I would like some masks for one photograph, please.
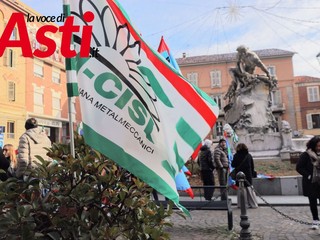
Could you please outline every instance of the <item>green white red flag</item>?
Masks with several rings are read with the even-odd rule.
[[[75,64],[76,58],[66,58],[65,61],[66,65],[67,83],[67,93],[68,97],[72,97],[77,96],[79,95],[78,88],[78,86],[76,74],[76,66]],[[65,16],[70,16],[70,0],[63,0],[63,12]],[[74,49],[73,37],[71,40],[71,44],[70,49]]]
[[[94,148],[107,156],[174,202],[179,206],[179,196],[176,189],[175,178],[181,168],[214,125],[219,111],[218,107],[212,99],[201,91],[190,84],[180,75],[175,72],[161,55],[149,47],[133,27],[125,12],[115,0],[79,0],[70,2],[71,16],[74,16],[75,25],[80,25],[80,32],[74,35],[74,42],[78,53],[83,39],[82,26],[92,25],[91,52],[93,57],[87,58],[78,58],[76,67],[83,124],[83,131],[86,142]],[[88,10],[94,14],[94,20],[88,23],[84,19],[84,15]]]

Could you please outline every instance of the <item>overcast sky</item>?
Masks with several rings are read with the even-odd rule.
[[[320,51],[320,0],[118,0],[129,16],[134,25],[142,35],[144,39],[152,48],[157,49],[162,34],[175,58],[181,57],[183,52],[190,56],[227,53],[234,52],[238,45],[244,44],[253,50],[276,48],[291,51],[296,53],[293,58],[295,75],[305,75],[320,77],[320,64],[315,57]],[[43,15],[60,15],[62,11],[62,0],[52,0],[48,1],[38,0],[21,0]]]

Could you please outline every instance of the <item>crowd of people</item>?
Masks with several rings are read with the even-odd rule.
[[[221,200],[226,200],[227,195],[226,195],[228,180],[228,174],[230,166],[237,173],[241,171],[245,174],[246,179],[244,183],[244,189],[246,197],[246,205],[251,208],[257,208],[258,206],[256,196],[252,184],[252,179],[257,176],[254,167],[254,162],[252,156],[249,152],[248,147],[243,143],[239,143],[236,147],[236,151],[232,157],[232,161],[229,161],[228,156],[226,141],[225,139],[220,139],[219,142],[215,148],[212,147],[212,140],[206,139],[203,144],[198,155],[198,162],[200,169],[201,178],[204,186],[204,198],[209,201],[213,198],[215,183],[215,172],[220,186],[224,186],[226,188],[220,189]],[[302,175],[302,187],[304,196],[308,197],[310,209],[313,221],[311,227],[313,229],[319,229],[320,225],[319,213],[317,208],[320,201],[320,136],[315,136],[306,143],[306,151],[301,154],[296,165],[296,171]],[[239,190],[237,202],[240,208],[239,199]],[[239,182],[236,180],[236,186],[239,186]],[[231,166],[228,165],[231,162]]]
[[[6,181],[10,177],[15,177],[22,180],[28,177],[29,170],[35,167],[37,162],[39,161],[36,156],[39,156],[46,160],[51,160],[47,156],[47,152],[46,148],[51,148],[51,141],[43,130],[38,126],[38,121],[34,118],[29,118],[25,123],[25,127],[26,131],[23,133],[19,139],[18,147],[17,149],[11,144],[5,144],[2,149],[0,146],[0,167],[3,171],[0,172],[0,181]]]
[[[212,141],[208,139],[204,140],[203,146],[200,149],[198,157],[198,162],[200,169],[201,178],[203,182],[204,188],[204,196],[206,200],[211,201],[213,196],[215,183],[215,173],[217,174],[217,178],[220,186],[224,187],[226,188],[220,188],[220,192],[221,200],[227,200],[227,191],[229,167],[235,168],[236,173],[241,171],[246,174],[245,190],[247,202],[248,207],[257,209],[258,205],[255,194],[252,187],[252,178],[255,177],[255,173],[253,159],[246,145],[242,143],[239,143],[236,148],[236,152],[233,156],[233,160],[230,167],[229,162],[226,140],[222,138],[214,149],[212,146]],[[239,182],[237,180],[234,185],[239,186]],[[238,194],[238,207],[240,207],[239,202],[239,191]]]
[[[221,200],[227,200],[227,189],[230,166],[237,173],[241,171],[245,174],[246,180],[244,185],[244,189],[246,196],[246,205],[251,208],[257,208],[258,205],[255,193],[252,186],[252,179],[256,176],[254,168],[254,162],[252,156],[249,152],[248,147],[243,143],[239,143],[236,147],[236,151],[232,157],[233,161],[229,161],[226,140],[222,138],[214,149],[212,146],[213,142],[208,139],[204,140],[203,145],[200,149],[198,156],[198,163],[200,168],[200,172],[204,187],[204,198],[209,201],[213,198],[215,183],[215,174],[216,172],[219,185],[226,188],[220,188]],[[26,131],[20,136],[17,150],[12,144],[5,144],[0,150],[0,170],[0,180],[5,181],[10,177],[14,177],[23,180],[28,176],[29,170],[35,168],[38,161],[37,155],[46,160],[51,160],[47,155],[47,149],[51,147],[51,141],[43,130],[39,127],[36,118],[30,118],[25,123],[25,127]],[[316,136],[308,140],[306,151],[302,153],[296,166],[296,171],[302,175],[302,179],[303,195],[308,197],[310,209],[313,220],[312,229],[319,229],[320,222],[317,208],[318,200],[320,201],[320,137]],[[238,180],[236,180],[234,185],[239,186]],[[239,190],[238,192],[238,208],[239,206]]]

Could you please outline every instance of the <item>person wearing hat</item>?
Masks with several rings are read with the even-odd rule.
[[[228,171],[229,163],[227,155],[227,149],[226,140],[224,139],[220,139],[219,142],[219,144],[215,147],[214,152],[214,159],[218,175],[219,185],[222,186],[226,186],[227,184],[227,175]],[[220,189],[221,193],[221,200],[227,200],[226,193],[226,189]]]
[[[51,160],[47,155],[47,150],[44,148],[51,148],[51,142],[45,132],[40,128],[38,128],[38,121],[34,118],[30,118],[26,120],[25,125],[26,132],[22,134],[20,138],[19,137],[18,155],[17,168],[15,174],[17,178],[23,178],[24,175],[29,175],[25,172],[38,166],[35,163],[40,161],[34,156],[40,155],[44,160]]]
[[[208,139],[204,139],[203,145],[200,149],[198,156],[198,163],[200,167],[201,178],[203,183],[203,186],[213,186],[215,185],[213,172],[215,167],[214,164],[213,155],[211,151],[211,149],[212,141]],[[205,199],[209,201],[211,200],[213,196],[214,188],[212,187],[206,187],[208,188],[204,188],[204,195]]]

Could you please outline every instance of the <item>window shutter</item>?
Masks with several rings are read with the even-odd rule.
[[[279,90],[275,90],[277,91],[272,92],[272,104],[275,106],[279,106],[282,102],[281,95],[281,91]]]
[[[3,57],[4,63],[2,63],[6,66],[9,66],[9,56],[8,58],[9,50],[7,49],[5,49],[5,51],[3,55]]]
[[[197,87],[198,85],[198,73],[194,73],[194,83]]]
[[[212,71],[210,72],[211,88],[218,87],[222,86],[221,85],[221,71],[217,70]]]
[[[12,66],[10,67],[15,67],[16,65],[16,53],[13,49],[12,52]]]
[[[11,101],[15,101],[15,83],[13,82],[8,82],[8,100]]]
[[[313,93],[312,88],[307,88],[307,92],[308,102],[312,102],[313,98]]]
[[[215,84],[214,81],[214,72],[212,71],[211,70],[210,74],[211,88],[213,88]]]
[[[217,71],[217,79],[218,77],[217,81],[217,85],[220,86],[221,86],[221,71]]]
[[[311,114],[307,114],[306,116],[307,124],[307,129],[313,129],[312,116]]]
[[[319,86],[315,87],[314,91],[315,89],[314,94],[314,99],[315,101],[319,101],[320,100],[319,95],[319,87],[317,87]]]

